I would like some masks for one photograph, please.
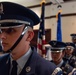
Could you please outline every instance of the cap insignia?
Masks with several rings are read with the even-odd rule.
[[[56,44],[56,42],[53,42],[54,47]]]

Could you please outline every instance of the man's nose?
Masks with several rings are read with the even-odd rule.
[[[5,32],[1,32],[3,33],[0,33],[0,39],[5,39],[6,37],[6,36]]]

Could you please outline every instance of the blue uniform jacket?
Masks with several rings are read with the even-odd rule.
[[[48,61],[43,58],[38,54],[37,55],[36,49],[32,49],[33,51],[31,55],[23,69],[20,74],[21,75],[52,75],[53,72],[56,68],[56,66],[52,63]],[[0,57],[0,75],[11,75],[9,74],[10,70],[10,57],[9,59],[10,55],[11,54],[5,54],[5,55]],[[61,71],[60,74],[58,71],[57,75],[61,75]]]

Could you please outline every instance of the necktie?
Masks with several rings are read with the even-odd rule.
[[[11,71],[11,75],[17,75],[17,62],[13,60],[12,62],[12,66],[13,66]]]

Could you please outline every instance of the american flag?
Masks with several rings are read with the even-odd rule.
[[[44,47],[45,43],[45,29],[44,20],[44,16],[45,12],[44,14],[45,10],[45,2],[43,2],[42,5],[42,10],[41,17],[41,21],[39,29],[38,34],[37,47],[37,51],[44,59],[46,55],[45,45]]]
[[[60,9],[57,15],[57,39],[58,41],[62,41],[62,35],[61,22],[61,11]]]

